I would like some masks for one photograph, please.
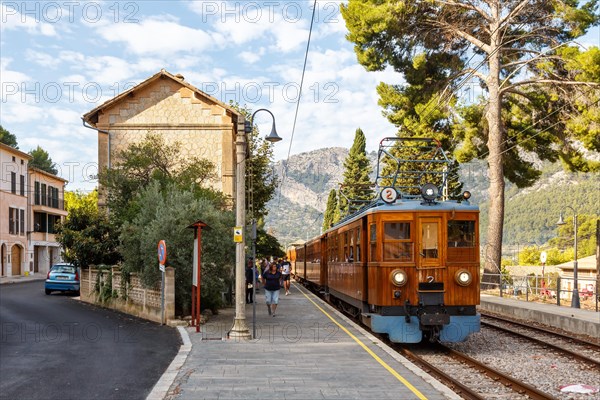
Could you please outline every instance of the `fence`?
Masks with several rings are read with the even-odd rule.
[[[161,292],[160,285],[156,288],[144,288],[139,277],[136,273],[132,273],[128,281],[124,283],[121,271],[117,266],[107,269],[88,268],[81,271],[80,286],[81,300],[91,303],[118,310],[126,313],[157,322],[162,322],[161,303]],[[175,277],[173,268],[167,267],[165,273],[165,323],[175,318]]]
[[[521,300],[539,302],[554,302],[559,306],[570,306],[573,293],[573,290],[565,289],[564,286],[570,287],[574,287],[574,279],[560,276],[556,277],[552,277],[548,274],[544,275],[507,275],[483,273],[481,279],[481,292],[486,294],[499,295],[500,297],[509,296]],[[581,308],[592,310],[599,312],[600,308],[600,275],[596,280],[592,288],[578,289]]]

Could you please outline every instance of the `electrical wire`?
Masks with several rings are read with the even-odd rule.
[[[287,174],[287,169],[289,164],[289,160],[295,131],[301,98],[303,85],[307,63],[307,61],[310,45],[315,16],[317,5],[317,0],[314,0],[308,39],[305,53],[304,62],[299,90],[298,100],[297,101],[293,124],[289,147],[287,156],[284,168],[282,170],[282,179],[279,186],[278,207],[281,199],[281,192],[283,188]]]

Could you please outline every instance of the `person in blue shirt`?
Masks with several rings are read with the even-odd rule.
[[[271,263],[268,270],[262,274],[262,278],[263,286],[265,293],[266,302],[269,315],[275,316],[279,298],[280,287],[280,281],[282,276],[280,271],[278,271],[275,263]]]

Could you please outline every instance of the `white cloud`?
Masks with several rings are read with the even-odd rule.
[[[8,66],[13,62],[13,58],[8,57],[4,57],[0,59],[0,82],[2,82],[2,92],[5,93],[6,87],[3,83],[12,83],[19,84],[26,81],[30,80],[30,77],[24,73],[17,71],[8,69]],[[4,94],[3,96],[3,102],[4,100]]]
[[[61,63],[61,59],[54,56],[50,54],[39,51],[36,51],[31,49],[27,49],[25,53],[25,58],[29,61],[33,62],[41,66],[54,69]]]
[[[40,6],[40,2],[30,2],[29,4],[24,2],[4,2],[0,4],[0,19],[2,23],[0,25],[0,31],[22,29],[32,34],[47,36],[57,36],[56,30],[53,24],[44,21],[43,11]]]
[[[43,115],[43,107],[31,105],[26,103],[20,103],[17,102],[13,103],[3,103],[2,110],[0,117],[4,126],[8,123],[14,124],[19,123],[27,123],[42,119]]]
[[[253,64],[260,60],[265,53],[265,49],[264,47],[260,47],[258,51],[244,51],[239,54],[239,58],[244,62],[248,64]]]
[[[160,17],[154,16],[135,24],[119,24],[111,25],[109,29],[103,26],[97,27],[96,33],[106,40],[112,43],[123,43],[131,53],[141,55],[170,55],[180,52],[200,52],[214,47],[211,35],[200,29],[191,28],[180,24],[173,18],[168,16]]]
[[[50,117],[60,124],[64,124],[68,122],[78,121],[81,117],[80,113],[77,112],[71,109],[60,108],[56,107],[55,107],[45,109],[49,117]],[[72,135],[69,131],[68,137]],[[51,133],[54,137],[55,132]],[[62,138],[66,135],[61,134]]]

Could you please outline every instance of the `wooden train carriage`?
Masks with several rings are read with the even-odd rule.
[[[369,254],[368,273],[369,289],[368,304],[380,307],[403,307],[407,300],[411,305],[419,302],[417,284],[430,281],[443,283],[443,303],[448,307],[480,304],[478,279],[479,273],[478,210],[468,210],[469,206],[441,203],[433,207],[419,205],[415,207],[409,205],[387,206],[368,214],[367,221],[369,232],[368,241]],[[466,286],[458,283],[455,277],[458,271],[467,270],[474,279],[472,283]],[[406,275],[405,288],[395,285],[391,279],[393,270],[405,271]]]
[[[325,235],[328,282],[329,293],[362,311],[363,304],[367,301],[367,270],[365,244],[366,235],[365,226],[366,218],[359,218],[330,230]]]
[[[300,245],[296,245],[294,249],[296,261],[295,264],[295,278],[301,282],[306,281],[306,248],[304,244]]]
[[[328,281],[326,264],[322,257],[325,253],[325,247],[324,249],[325,242],[320,236],[305,243],[305,250],[306,254],[305,261],[305,279],[318,289],[326,286]]]
[[[392,205],[382,205],[369,210],[365,216],[368,232],[366,245],[368,261],[367,265],[368,299],[369,313],[365,313],[363,319],[377,332],[391,333],[389,324],[401,324],[402,328],[396,341],[412,342],[421,341],[421,331],[430,329],[434,331],[435,336],[448,341],[461,341],[469,334],[479,329],[479,320],[475,308],[479,301],[479,209],[466,203],[446,202],[428,204],[417,201],[403,201]],[[391,317],[384,321],[379,317]]]

